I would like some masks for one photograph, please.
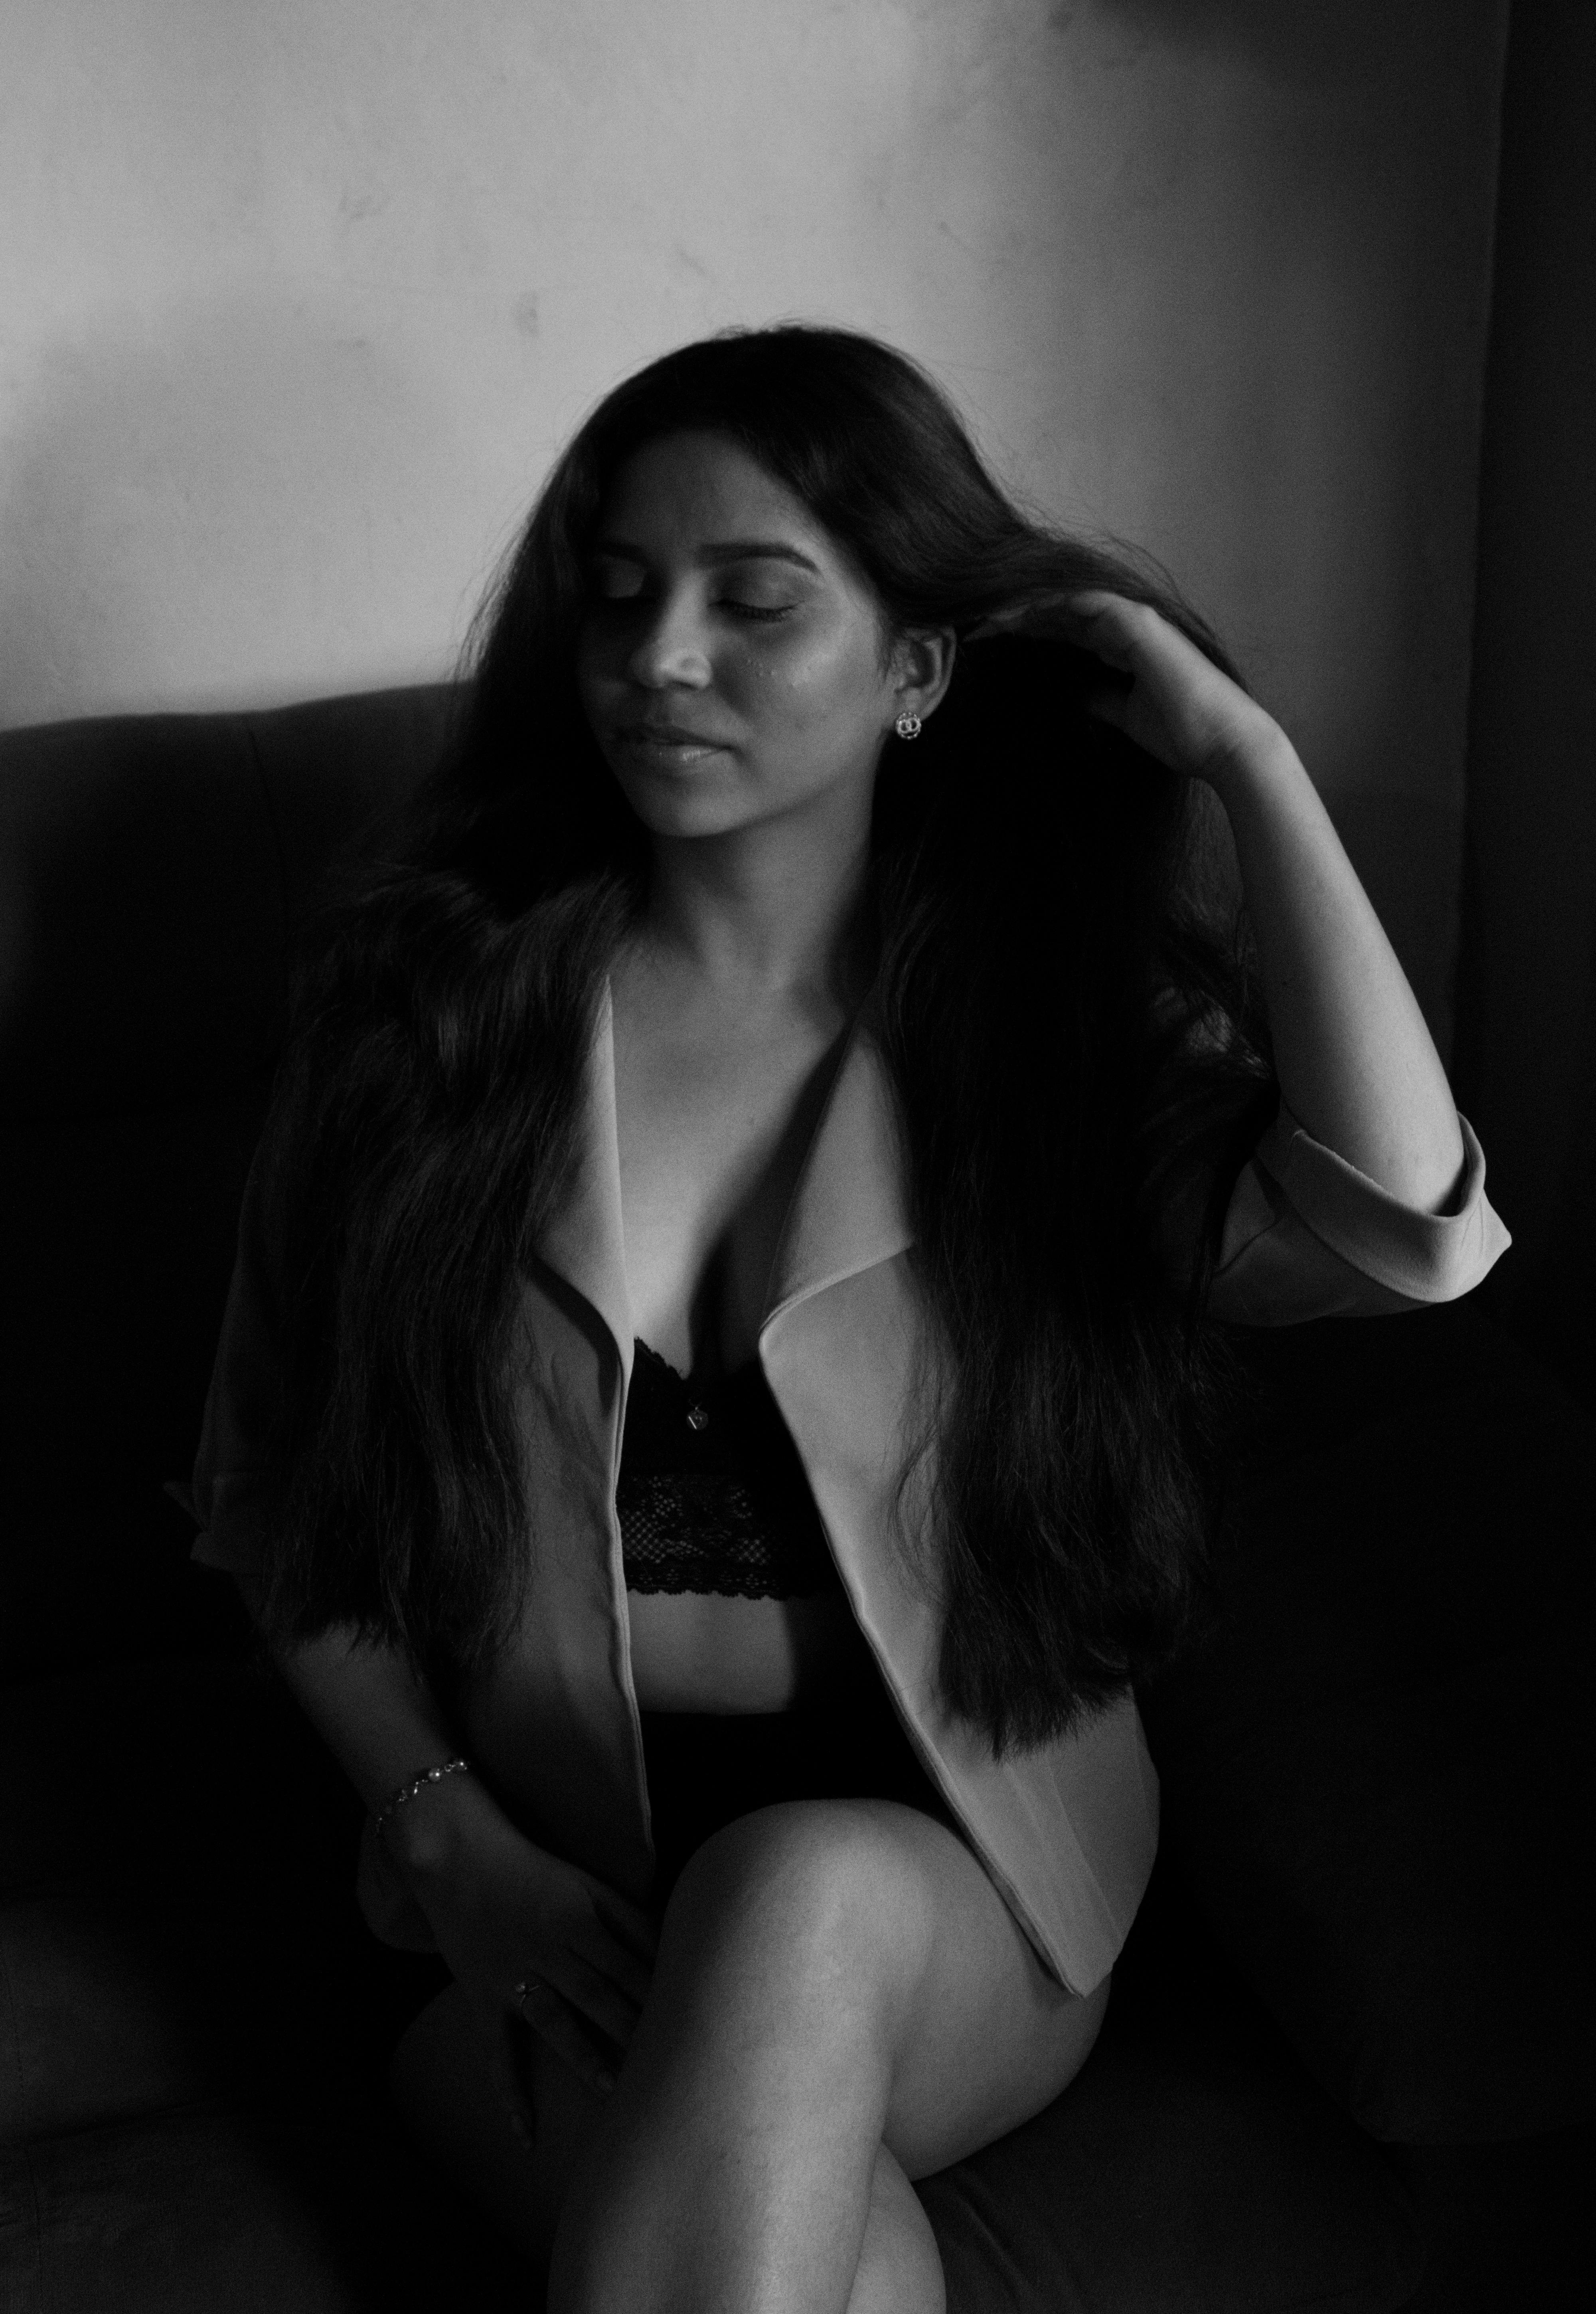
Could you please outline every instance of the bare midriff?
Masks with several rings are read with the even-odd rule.
[[[790,1710],[877,1678],[873,1659],[844,1594],[833,1590],[802,1598],[746,1598],[712,1594],[628,1593],[633,1683],[639,1709],[650,1711],[740,1714]]]

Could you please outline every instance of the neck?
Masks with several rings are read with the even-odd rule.
[[[825,997],[851,1011],[862,997],[870,969],[869,929],[865,904],[869,859],[869,824],[818,830],[794,818],[763,823],[705,838],[656,837],[641,931],[646,941],[731,996],[755,1002],[796,996]]]

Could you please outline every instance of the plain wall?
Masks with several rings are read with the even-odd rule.
[[[259,702],[436,675],[448,665],[483,580],[560,442],[601,391],[657,350],[720,325],[798,314],[871,328],[927,359],[955,392],[1005,477],[1052,513],[1148,545],[1226,633],[1322,786],[1445,1046],[1455,946],[1477,446],[1504,0],[6,0],[0,110],[0,720],[14,724],[108,710]]]
[[[1596,11],[1587,0],[1515,0],[1504,102],[1497,270],[1489,361],[1468,775],[1469,828],[1458,1065],[1459,1097],[1488,1151],[1492,1197],[1515,1232],[1515,1247],[1484,1288],[1488,1307],[1537,1341],[1588,1390],[1596,1390],[1596,1230],[1589,1181],[1596,1127],[1596,587],[1592,550],[1596,517]]]

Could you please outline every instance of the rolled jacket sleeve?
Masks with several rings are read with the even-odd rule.
[[[266,1142],[261,1140],[251,1166],[241,1210],[236,1255],[191,1478],[191,1513],[201,1530],[190,1550],[195,1560],[237,1575],[260,1572],[277,1473],[266,1450],[268,1433],[278,1409],[280,1381],[275,1349],[277,1304],[265,1199]]]
[[[1454,1300],[1477,1285],[1512,1241],[1485,1196],[1486,1161],[1478,1139],[1465,1118],[1459,1119],[1465,1152],[1464,1172],[1448,1213],[1435,1214],[1405,1204],[1313,1137],[1283,1105],[1239,1178],[1229,1206],[1208,1305],[1211,1315],[1224,1321],[1258,1326],[1286,1325],[1326,1316],[1395,1312]]]

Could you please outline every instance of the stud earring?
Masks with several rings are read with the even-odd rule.
[[[922,729],[922,719],[913,711],[905,711],[895,719],[894,729],[899,738],[907,741],[919,737]]]

